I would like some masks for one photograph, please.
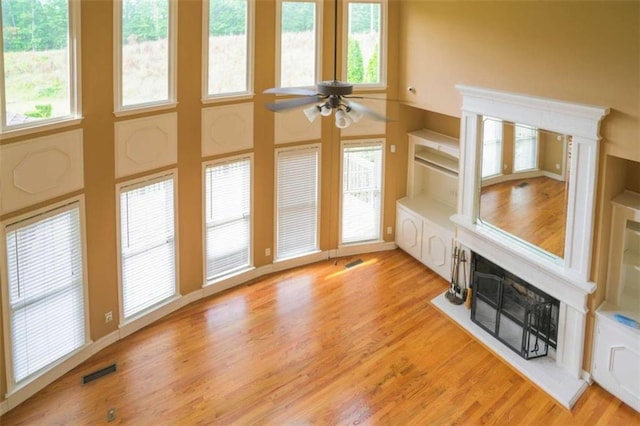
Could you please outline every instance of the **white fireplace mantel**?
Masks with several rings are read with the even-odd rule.
[[[527,281],[560,301],[558,343],[555,364],[573,379],[581,379],[588,295],[597,287],[590,279],[592,244],[593,236],[599,135],[600,121],[610,112],[607,108],[575,104],[549,99],[461,85],[456,86],[462,95],[461,146],[458,211],[452,218],[457,227],[457,239],[459,243]],[[515,238],[479,220],[481,174],[482,116],[488,116],[572,136],[571,162],[568,183],[567,212],[564,256],[559,258]],[[529,377],[536,383],[537,377]]]

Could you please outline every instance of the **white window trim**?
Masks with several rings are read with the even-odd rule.
[[[385,190],[385,176],[386,170],[385,166],[386,160],[386,139],[382,138],[372,138],[370,139],[346,140],[341,140],[340,154],[339,211],[338,230],[339,248],[383,242],[384,240],[384,214],[385,206],[384,202]],[[381,186],[380,211],[379,238],[375,240],[370,240],[347,243],[343,243],[342,238],[343,188],[343,175],[344,151],[345,147],[356,146],[372,146],[376,144],[380,144],[382,153],[381,164]]]
[[[342,17],[342,51],[342,64],[341,77],[343,81],[347,81],[348,34],[348,9],[350,3],[379,3],[381,16],[380,19],[380,44],[379,48],[380,78],[380,82],[375,84],[367,83],[354,83],[354,91],[373,91],[387,88],[387,77],[388,37],[387,33],[388,23],[388,0],[343,0]]]
[[[21,390],[38,389],[49,383],[46,376],[51,372],[57,369],[68,360],[80,355],[83,350],[91,343],[90,335],[87,264],[86,247],[86,231],[84,195],[79,195],[15,217],[2,222],[0,229],[0,238],[2,242],[0,246],[0,262],[2,281],[2,314],[7,391],[7,398]],[[84,322],[85,332],[84,345],[53,363],[49,367],[27,378],[17,386],[14,382],[11,334],[9,324],[9,319],[8,274],[8,269],[6,247],[7,228],[20,223],[28,225],[50,216],[58,209],[72,209],[76,203],[79,211],[82,265],[83,274],[82,274],[84,298]]]
[[[276,0],[276,53],[275,64],[276,68],[275,81],[275,87],[280,88],[281,76],[281,33],[282,25],[281,21],[282,7],[282,2],[312,2],[316,4],[316,57],[315,80],[311,86],[295,86],[298,87],[311,88],[315,89],[315,84],[322,80],[322,59],[323,45],[322,41],[323,33],[323,1],[315,0]]]
[[[504,121],[496,118],[487,116],[488,117],[483,117],[482,124],[482,131],[481,135],[482,139],[481,150],[484,150],[484,121],[487,119],[495,121],[500,122],[501,129],[500,131],[499,148],[498,152],[499,156],[497,163],[497,173],[489,174],[485,176],[482,175],[483,170],[482,163],[482,157],[480,163],[480,170],[481,180],[484,181],[501,176],[503,173],[504,147]]]
[[[212,103],[233,100],[252,99],[254,95],[254,60],[255,38],[255,0],[247,0],[247,72],[246,91],[238,92],[230,92],[213,95],[208,94],[209,68],[209,10],[210,0],[202,0],[203,7],[202,12],[203,21],[202,24],[202,81],[201,85],[202,91],[202,104]]]
[[[298,145],[290,147],[278,148],[274,150],[274,205],[274,219],[273,223],[274,227],[273,256],[273,263],[281,262],[311,255],[320,252],[320,236],[321,214],[322,210],[321,206],[322,194],[322,151],[321,144],[317,143],[310,144]],[[316,245],[316,249],[299,255],[279,258],[277,257],[278,249],[278,205],[277,201],[278,193],[278,154],[281,152],[301,150],[309,150],[311,149],[317,149],[318,155],[317,198],[317,202]]]
[[[0,79],[0,91],[2,98],[0,105],[0,139],[25,135],[77,125],[82,121],[81,64],[81,2],[77,0],[68,0],[69,27],[68,31],[69,39],[69,81],[70,115],[7,127],[5,109],[6,109],[4,72],[4,48],[0,55],[0,71],[3,75]],[[0,27],[0,35],[2,30]]]
[[[144,103],[128,106],[122,106],[122,0],[114,0],[113,5],[113,26],[114,40],[113,59],[114,67],[113,71],[114,85],[114,115],[117,117],[169,109],[174,109],[177,105],[177,96],[176,92],[177,84],[177,46],[178,0],[169,0],[168,47],[169,51],[168,78],[168,99],[161,101]]]
[[[249,153],[226,157],[219,159],[204,162],[202,166],[202,219],[202,236],[203,258],[203,272],[204,282],[203,287],[223,281],[238,274],[255,269],[254,264],[254,176],[254,157],[253,153]],[[249,158],[250,166],[250,213],[251,211],[250,226],[249,259],[249,264],[246,268],[235,269],[223,275],[217,276],[210,280],[207,279],[206,233],[207,232],[206,217],[206,186],[205,182],[206,176],[206,168],[236,161]]]
[[[116,184],[116,216],[117,274],[119,313],[119,326],[121,329],[142,321],[148,315],[152,314],[160,308],[172,302],[181,297],[180,288],[179,254],[178,201],[178,178],[177,169],[170,170],[161,172],[135,179],[130,180]],[[141,187],[160,181],[166,180],[170,177],[173,181],[174,227],[175,263],[175,294],[171,297],[147,308],[127,319],[124,318],[124,304],[122,286],[122,250],[120,208],[121,210],[120,197],[124,189],[129,190]]]

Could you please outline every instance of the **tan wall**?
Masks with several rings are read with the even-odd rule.
[[[95,341],[117,329],[117,320],[105,325],[104,312],[112,311],[115,319],[119,317],[117,278],[116,215],[116,183],[140,176],[115,179],[114,123],[128,118],[115,118],[113,112],[113,1],[81,0],[82,88],[84,147],[84,191],[86,206],[87,255],[91,339]],[[202,3],[195,0],[178,0],[178,82],[178,163],[169,167],[178,169],[178,243],[180,292],[184,295],[201,288],[203,280],[202,213],[202,162],[211,158],[201,158],[201,93]],[[272,256],[265,256],[265,248],[274,248],[274,114],[263,107],[263,103],[273,101],[273,96],[261,93],[275,84],[276,11],[275,0],[256,0],[254,103],[254,265],[259,266],[271,264]],[[324,119],[322,125],[321,208],[320,245],[323,250],[336,249],[338,240],[340,136],[331,119]],[[407,144],[399,140],[398,153],[392,155],[387,148],[385,163],[384,229],[394,227],[396,194],[403,191],[406,173],[406,158],[400,155]],[[333,9],[331,1],[324,4],[323,59],[323,80],[331,80],[333,71]],[[388,73],[390,92],[395,92],[398,68],[397,49],[390,48]],[[388,12],[392,28],[389,34],[390,44],[397,45],[396,24],[399,4],[391,1]],[[400,105],[396,103],[389,108],[389,114],[399,118]],[[388,135],[397,135],[398,122],[388,124]],[[4,353],[0,352],[0,376],[5,378]],[[7,389],[3,378],[0,382],[0,402],[4,397]],[[2,220],[33,209],[29,208],[1,217]],[[393,136],[387,136],[387,146],[398,143]],[[2,140],[1,144],[9,144],[26,138]],[[384,233],[385,240],[393,241],[395,236]]]
[[[453,85],[463,84],[601,106],[612,108],[601,127],[602,142],[600,153],[592,278],[599,287],[588,303],[593,311],[603,299],[606,276],[611,198],[622,190],[638,188],[640,152],[640,1],[552,1],[548,2],[522,1],[402,1],[400,11],[400,55],[402,67],[399,96],[412,102],[417,107],[454,117],[460,117],[461,97]],[[590,315],[587,337],[584,368],[589,371],[592,319]],[[416,88],[415,95],[405,91],[410,85]]]

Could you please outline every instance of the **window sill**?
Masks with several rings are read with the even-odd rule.
[[[175,109],[179,102],[168,102],[170,103],[156,104],[149,104],[144,106],[124,108],[119,110],[114,111],[114,117],[123,117],[143,114],[145,113]]]
[[[246,94],[230,95],[219,96],[213,97],[203,98],[201,101],[203,105],[207,105],[223,103],[241,101],[253,100],[255,93],[244,93]]]
[[[83,117],[72,117],[74,118],[65,119],[44,124],[37,124],[32,126],[6,130],[0,133],[0,140],[3,140],[20,136],[40,133],[58,129],[77,126],[83,121]]]

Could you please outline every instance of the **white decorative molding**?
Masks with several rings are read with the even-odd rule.
[[[321,139],[321,125],[323,117],[319,117],[313,122],[309,122],[302,109],[297,108],[291,110],[275,113],[275,144],[279,144],[302,141],[317,140]]]
[[[341,136],[346,137],[376,135],[381,135],[386,133],[386,122],[381,120],[377,120],[367,116],[363,116],[361,120],[356,123],[352,123],[349,127],[341,130]],[[374,99],[357,99],[358,94],[355,94],[356,99],[353,101],[376,112],[382,116],[387,116],[386,109],[387,102],[385,94],[373,94],[365,95],[369,98],[376,98]]]
[[[16,143],[0,146],[0,192],[1,210],[3,214],[81,189],[84,185],[83,176],[83,149],[82,130],[74,130],[49,136],[31,139]]]
[[[148,171],[177,163],[177,113],[173,112],[156,116],[115,122],[115,174],[117,178]]]
[[[252,148],[254,127],[253,122],[253,115],[254,105],[252,101],[242,103],[206,108],[202,110],[202,132],[201,151],[203,157],[239,151]]]
[[[590,281],[591,254],[592,248],[599,134],[600,122],[610,110],[600,107],[581,105],[529,96],[458,85],[457,88],[463,96],[461,126],[461,159],[458,213],[450,219],[457,225],[457,238],[460,243],[554,297],[560,301],[557,351],[555,364],[575,379],[580,379],[582,372],[588,295],[594,292],[597,285]],[[481,119],[485,115],[512,122],[527,124],[537,128],[573,136],[568,193],[564,258],[558,258],[478,220],[482,133]],[[488,344],[493,350],[500,342],[493,338]],[[544,388],[538,376],[534,375],[531,379]]]

